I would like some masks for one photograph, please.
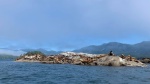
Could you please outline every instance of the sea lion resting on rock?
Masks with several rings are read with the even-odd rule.
[[[114,54],[111,50],[108,55],[110,56],[114,56]]]

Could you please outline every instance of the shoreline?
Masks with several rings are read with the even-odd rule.
[[[136,59],[135,57],[129,56],[111,56],[107,54],[95,54],[79,53],[69,52],[65,52],[63,53],[57,54],[59,55],[48,56],[37,54],[28,55],[26,54],[17,58],[15,61],[20,62],[37,62],[45,64],[67,64],[82,65],[102,66],[100,65],[104,66],[137,66],[144,67],[147,65],[141,62],[141,61]]]

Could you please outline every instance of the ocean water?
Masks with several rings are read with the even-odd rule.
[[[149,65],[146,67],[117,67],[99,66],[83,66],[79,65],[61,64],[50,64],[32,63],[27,63],[8,61],[0,61],[0,84],[150,84],[150,65]]]

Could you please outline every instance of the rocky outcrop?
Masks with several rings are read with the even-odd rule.
[[[126,66],[142,66],[140,65],[145,66],[147,66],[139,60],[138,61],[135,57],[129,56],[131,55],[125,56],[121,55],[120,57],[124,60],[125,60]]]
[[[29,56],[30,55],[20,56],[20,57],[16,59],[16,61],[21,62],[41,62],[43,60],[45,60],[43,59],[47,56],[42,56],[38,54],[37,55],[33,55]]]
[[[142,58],[140,61],[144,63],[150,63],[150,58]]]
[[[146,65],[135,58],[130,56],[110,56],[107,54],[95,54],[79,53],[69,52],[65,52],[63,53],[59,53],[61,54],[51,56],[35,55],[25,55],[20,57],[15,61],[30,62],[39,62],[49,64],[68,64],[83,65],[95,65],[95,66],[99,65],[102,66],[100,65],[107,66],[143,66],[141,67],[146,66]]]
[[[29,52],[23,55],[22,55],[16,59],[16,61],[21,62],[41,62],[43,60],[45,60],[43,59],[47,57],[42,53],[38,51],[33,51],[35,52]]]

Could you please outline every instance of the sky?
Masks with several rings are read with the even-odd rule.
[[[90,45],[100,45],[104,43],[111,42],[118,42],[131,44],[138,43],[142,41],[149,41],[150,39],[150,0],[0,0],[0,48],[38,48],[42,48],[50,50],[71,50],[76,49]]]

